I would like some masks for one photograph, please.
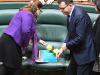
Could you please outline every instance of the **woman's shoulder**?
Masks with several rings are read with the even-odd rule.
[[[25,16],[29,17],[27,16],[31,17],[34,17],[34,15],[32,14],[33,13],[27,10],[20,10],[19,12],[22,16],[27,17]]]
[[[36,18],[30,11],[24,10],[20,10],[19,12],[20,16],[24,19],[36,19]]]
[[[19,13],[26,14],[32,14],[30,11],[26,10],[19,10]]]

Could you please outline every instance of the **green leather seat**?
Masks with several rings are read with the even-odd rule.
[[[7,9],[18,9],[28,4],[28,2],[0,2],[0,10]]]
[[[0,26],[0,37],[2,35],[3,31],[7,26],[8,25],[2,25],[4,26]]]
[[[59,9],[59,7],[57,3],[53,3],[51,4],[47,4],[42,7],[44,9]]]
[[[41,63],[43,64],[36,64],[32,66],[32,68],[34,71],[33,70],[33,75],[35,74],[36,75],[65,75],[66,71],[66,65],[61,64],[63,65],[55,63],[43,63],[45,64]]]
[[[54,48],[59,48],[62,43],[67,35],[67,30],[66,26],[67,22],[66,24],[66,19],[67,17],[62,14],[59,10],[53,9],[44,9],[41,11],[43,11],[39,16],[37,22],[37,31],[40,38],[48,42],[49,43],[54,45],[56,47]]]
[[[11,19],[18,11],[18,9],[8,9],[4,10],[0,10],[0,26],[3,25],[8,25]]]
[[[87,5],[85,5],[77,4],[75,5],[80,7],[89,13],[96,13],[96,11],[95,6]]]
[[[8,9],[4,10],[0,10],[0,37],[2,35],[3,31],[8,25],[11,19],[18,11],[18,9],[13,9],[15,10],[11,9]]]
[[[28,2],[0,2],[0,10],[7,9],[18,9],[28,4]],[[53,4],[48,4],[43,6],[42,8],[45,9],[58,9],[59,8],[57,3],[51,3]]]

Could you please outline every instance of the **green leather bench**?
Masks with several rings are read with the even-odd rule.
[[[97,13],[95,7],[95,6],[86,5],[76,4],[75,5],[80,7],[89,13]]]
[[[2,35],[4,28],[6,28],[8,25],[11,19],[18,11],[18,9],[13,9],[15,10],[11,9],[10,10],[8,9],[4,10],[0,10],[0,37]]]
[[[18,9],[28,4],[28,2],[0,2],[0,10],[7,9]]]
[[[7,26],[8,25],[3,25],[5,26],[0,26],[0,35],[2,35],[3,31]]]
[[[18,11],[18,9],[7,9],[5,10],[0,10],[0,25],[8,25],[11,19]]]
[[[8,9],[4,10],[0,10],[0,37],[2,35],[4,28],[6,28],[8,25],[11,19],[18,11],[18,9]]]
[[[28,4],[28,2],[0,2],[0,10],[7,9],[18,9]],[[45,5],[44,4],[43,9],[58,9],[58,4],[56,3],[52,3],[54,4]]]

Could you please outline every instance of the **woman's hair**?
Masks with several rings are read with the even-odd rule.
[[[95,0],[95,4],[98,11],[100,12],[100,0]]]
[[[38,8],[39,9],[42,8],[43,5],[42,4],[39,0],[32,0],[29,4],[19,9],[22,10],[26,8],[29,8],[32,13],[34,14]]]

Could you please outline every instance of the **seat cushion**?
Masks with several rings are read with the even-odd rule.
[[[0,26],[0,37],[2,35],[4,30],[8,25],[4,25]]]

